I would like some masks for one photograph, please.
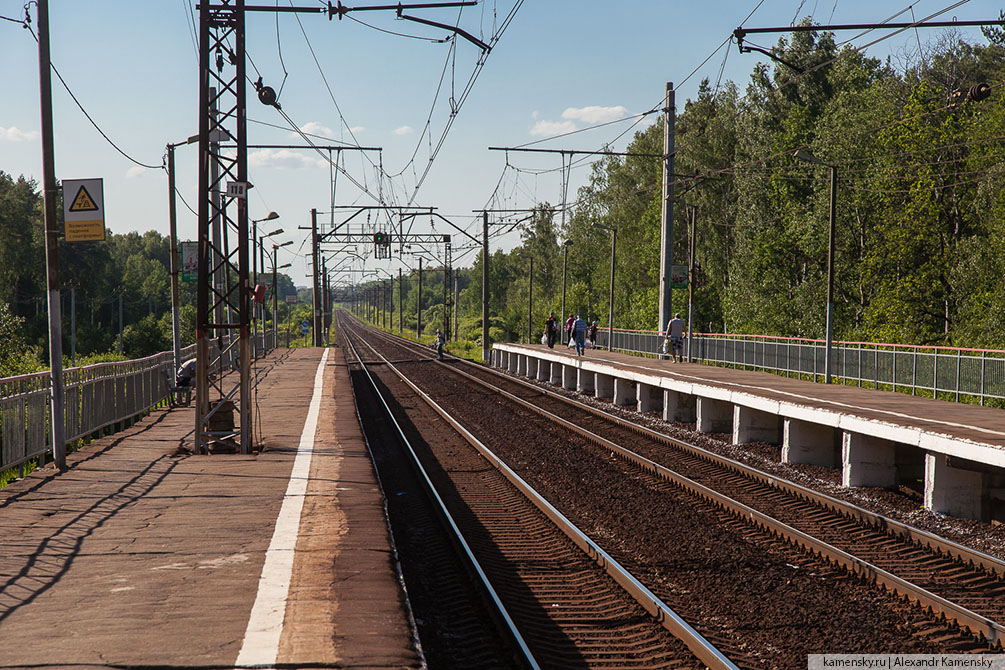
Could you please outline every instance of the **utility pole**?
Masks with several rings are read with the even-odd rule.
[[[483,210],[482,255],[482,361],[488,363],[490,358],[488,313],[489,311],[489,289],[488,284],[489,274],[488,270],[489,266],[489,252],[488,237],[489,233],[488,212]]]
[[[71,320],[71,367],[76,367],[76,312],[75,287],[71,286],[70,292]]]
[[[175,165],[174,149],[176,145],[169,143],[167,147],[167,159],[169,198],[168,197],[169,211],[170,263],[172,313],[172,336],[174,369],[177,370],[181,366],[180,341],[180,303],[179,272],[180,260],[178,248],[177,229]]]
[[[278,349],[278,331],[279,327],[278,314],[278,288],[277,279],[278,275],[277,258],[277,251],[279,245],[273,244],[273,252],[272,256],[273,264],[272,280],[273,306],[273,315],[274,335],[273,339],[274,349]]]
[[[399,287],[398,304],[399,335],[403,334],[403,289],[404,285],[402,282],[402,269],[399,267],[398,282]]]
[[[458,335],[458,312],[459,290],[458,288],[459,284],[457,275],[455,274],[453,278],[453,289],[454,293],[453,310],[453,340],[457,341]]]
[[[58,235],[56,204],[56,185],[54,161],[48,7],[48,0],[38,0],[37,7],[41,127],[47,290],[49,326],[50,391],[52,453],[56,467],[61,471],[67,470],[64,427],[64,392],[62,370],[62,337],[61,314],[58,268]]]
[[[118,353],[123,353],[123,304],[123,295],[120,289],[118,300],[119,324]]]
[[[671,275],[673,260],[673,246],[674,242],[673,219],[674,190],[673,186],[675,146],[675,94],[672,82],[667,82],[664,112],[664,168],[662,193],[660,286],[658,330],[665,328],[673,312],[672,303]]]
[[[568,250],[572,243],[570,239],[563,242],[563,273],[562,296],[560,318],[560,339],[562,345],[568,344],[565,339],[566,335],[566,329],[564,325],[567,317],[565,313],[566,307],[566,291],[567,269]]]
[[[533,270],[534,260],[532,255],[529,260],[529,290],[528,313],[528,344],[533,344],[532,329],[533,320],[532,316],[533,308]]]
[[[689,263],[688,286],[688,308],[687,327],[690,334],[687,341],[688,362],[693,362],[693,352],[692,345],[694,341],[693,332],[693,305],[695,270],[696,227],[697,209],[697,205],[693,205],[691,211],[690,229],[689,240]]]
[[[317,225],[317,209],[312,207],[311,212],[312,259],[313,275],[313,346],[320,346],[321,313],[320,298],[320,287],[319,274],[320,268]]]
[[[329,281],[327,269],[326,259],[322,258],[322,265],[323,298],[322,307],[323,312],[322,317],[323,336],[321,345],[328,347],[329,339],[330,317],[330,300]]]
[[[448,296],[450,291],[449,287],[450,281],[450,269],[445,261],[443,272],[444,272],[443,283],[443,324],[442,326],[444,338],[448,338],[450,333],[450,316]]]
[[[417,296],[417,317],[416,336],[417,340],[421,336],[422,328],[421,324],[422,302],[422,263],[423,259],[419,255],[418,262],[418,273]]]

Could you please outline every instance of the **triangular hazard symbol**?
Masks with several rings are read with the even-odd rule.
[[[69,209],[70,212],[74,212],[95,211],[99,209],[83,184],[79,189]]]

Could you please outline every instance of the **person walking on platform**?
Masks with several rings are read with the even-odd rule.
[[[669,351],[671,358],[674,362],[683,362],[682,352],[683,348],[683,341],[686,334],[686,325],[685,321],[681,319],[680,314],[676,313],[672,319],[668,322],[666,329],[666,338],[670,344]]]
[[[592,347],[597,348],[596,340],[598,329],[598,323],[595,319],[590,325],[588,331],[588,336],[591,343]]]
[[[547,344],[549,348],[553,348],[558,335],[558,326],[557,319],[553,311],[552,311],[546,321],[546,330]]]
[[[445,341],[445,336],[441,330],[437,329],[436,334],[435,345],[438,357],[439,360],[443,360],[443,352]]]
[[[573,334],[577,355],[580,356],[585,353],[585,343],[588,327],[585,321],[577,314],[573,324]]]
[[[567,338],[571,343],[573,337],[573,327],[575,320],[574,314],[570,313],[566,322],[565,327]]]

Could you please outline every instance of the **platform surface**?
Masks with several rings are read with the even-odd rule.
[[[904,426],[961,440],[993,446],[1005,451],[1005,410],[931,399],[898,392],[875,390],[837,384],[816,383],[766,372],[742,370],[695,363],[679,363],[656,358],[645,358],[621,353],[590,349],[582,356],[577,356],[575,351],[557,346],[553,350],[544,345],[505,344],[500,346],[505,350],[557,358],[567,364],[586,363],[601,363],[627,372],[663,376],[682,382],[708,386],[746,393],[769,399],[890,424]]]
[[[348,668],[417,668],[421,666],[395,566],[381,494],[359,428],[346,367],[337,348],[329,350],[318,395],[317,424],[306,486],[294,524],[292,568],[274,575],[263,574],[267,553],[281,564],[290,554],[269,550],[291,478],[323,353],[323,349],[280,349],[259,363],[256,435],[263,448],[259,455],[190,455],[179,448],[192,443],[194,409],[158,410],[128,429],[93,442],[70,456],[68,472],[38,471],[0,492],[0,667],[234,667],[241,656],[243,666],[302,665]],[[249,630],[252,608],[278,623],[264,633]]]

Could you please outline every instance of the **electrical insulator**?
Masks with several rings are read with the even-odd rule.
[[[976,84],[969,89],[967,94],[967,98],[972,101],[980,101],[989,97],[991,92],[991,87],[985,83],[979,83],[981,84]]]

